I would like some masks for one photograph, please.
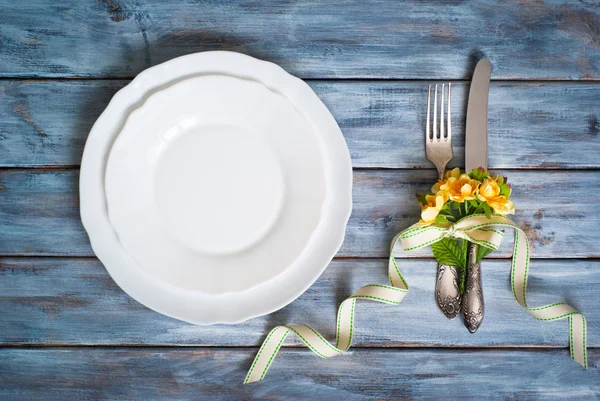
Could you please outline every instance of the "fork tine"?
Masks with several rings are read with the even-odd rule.
[[[440,140],[446,140],[445,135],[444,113],[444,100],[445,84],[442,84],[441,91],[441,97],[440,118]]]
[[[437,113],[438,93],[438,86],[436,83],[435,87],[434,98],[434,114],[432,124],[433,122],[433,139],[437,139],[439,143],[439,140],[437,126]]]
[[[452,134],[451,113],[451,84],[449,81],[448,86],[448,91],[447,112],[447,141],[451,143]]]
[[[429,85],[428,93],[427,110],[426,132],[426,140],[429,140],[431,143],[432,137],[431,139],[430,124],[430,113],[431,93],[431,85]]]

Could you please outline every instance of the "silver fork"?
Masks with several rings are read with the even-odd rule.
[[[433,163],[437,168],[439,179],[443,179],[445,169],[447,164],[452,158],[452,138],[451,115],[451,83],[448,83],[447,120],[447,127],[445,126],[444,115],[444,107],[445,83],[441,87],[441,101],[439,127],[439,136],[438,133],[437,117],[438,103],[438,84],[435,85],[433,111],[433,121],[431,118],[431,93],[432,85],[429,86],[428,95],[427,117],[426,128],[426,142],[425,146],[427,159]],[[457,267],[453,266],[438,264],[435,291],[435,296],[437,305],[447,318],[451,319],[457,316],[460,310],[461,300]],[[431,125],[433,125],[433,135],[431,135]]]
[[[438,102],[438,84],[435,85],[434,100],[433,131],[433,135],[431,135],[430,123],[431,95],[431,85],[429,85],[426,130],[426,158],[436,166],[440,180],[444,174],[445,168],[447,164],[452,158],[452,145],[451,110],[451,83],[448,83],[447,122],[447,131],[444,122],[444,102],[445,84],[442,84],[439,135],[438,134],[437,116]]]

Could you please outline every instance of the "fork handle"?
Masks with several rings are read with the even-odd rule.
[[[435,289],[435,299],[438,307],[448,319],[452,319],[456,317],[460,310],[461,304],[461,295],[459,287],[459,275],[456,267],[448,265],[438,264],[438,268],[437,273]]]
[[[444,178],[445,168],[445,164],[444,166],[440,166],[436,165],[436,167],[438,174],[439,179],[441,180]]]

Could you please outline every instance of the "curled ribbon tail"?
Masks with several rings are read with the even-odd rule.
[[[587,326],[585,317],[575,309],[564,302],[560,302],[538,307],[528,307],[526,297],[526,293],[530,261],[530,248],[529,241],[524,231],[519,228],[513,221],[505,217],[497,215],[488,218],[483,215],[475,215],[464,218],[455,224],[459,231],[469,237],[469,241],[494,249],[498,248],[504,233],[492,227],[494,226],[511,227],[515,231],[515,237],[511,270],[511,285],[514,298],[531,315],[538,320],[553,321],[569,317],[569,342],[571,358],[587,369]]]
[[[495,215],[489,218],[484,215],[470,215],[449,226],[416,224],[396,235],[391,243],[388,263],[389,285],[373,284],[365,285],[340,304],[337,316],[337,329],[335,346],[328,342],[324,337],[311,327],[303,324],[280,326],[274,328],[268,335],[258,352],[245,379],[244,384],[262,380],[265,376],[284,340],[292,332],[301,339],[308,348],[321,357],[328,358],[344,352],[350,348],[354,332],[354,319],[356,300],[366,300],[395,305],[400,303],[410,288],[400,271],[392,252],[397,242],[401,242],[404,252],[415,250],[430,245],[447,237],[465,240],[495,250],[499,247],[505,234],[493,226],[512,227],[515,231],[515,239],[511,272],[511,285],[514,297],[535,319],[548,321],[569,318],[569,338],[571,357],[587,369],[587,345],[586,341],[587,327],[585,317],[575,309],[563,302],[537,307],[528,307],[526,300],[526,291],[529,266],[529,242],[525,234],[516,224],[506,217]]]
[[[258,352],[243,383],[246,384],[262,380],[265,376],[282,344],[288,334],[293,333],[300,338],[309,349],[322,358],[329,358],[344,352],[350,348],[354,332],[354,320],[356,301],[361,300],[372,301],[394,305],[399,305],[408,291],[408,285],[402,275],[390,250],[388,266],[390,285],[372,284],[363,286],[352,295],[341,303],[337,315],[337,321],[336,342],[334,346],[313,328],[303,324],[279,326],[270,331]],[[391,249],[397,243],[402,233],[400,233],[392,240]]]
[[[515,223],[506,218],[507,221],[502,225],[514,227],[515,232],[515,236],[512,265],[511,268],[511,284],[513,295],[519,304],[528,311],[528,313],[538,320],[551,321],[569,318],[569,343],[571,358],[581,365],[586,369],[588,368],[587,355],[587,323],[585,317],[579,312],[565,302],[560,302],[537,307],[529,307],[527,304],[526,295],[530,257],[530,250],[529,241],[524,231],[517,227]]]

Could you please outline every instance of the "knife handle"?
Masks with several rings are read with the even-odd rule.
[[[469,242],[467,254],[467,274],[465,290],[462,301],[462,315],[464,320],[464,324],[471,333],[475,333],[483,321],[484,315],[484,302],[482,288],[481,269],[480,262],[477,262],[477,245]]]

